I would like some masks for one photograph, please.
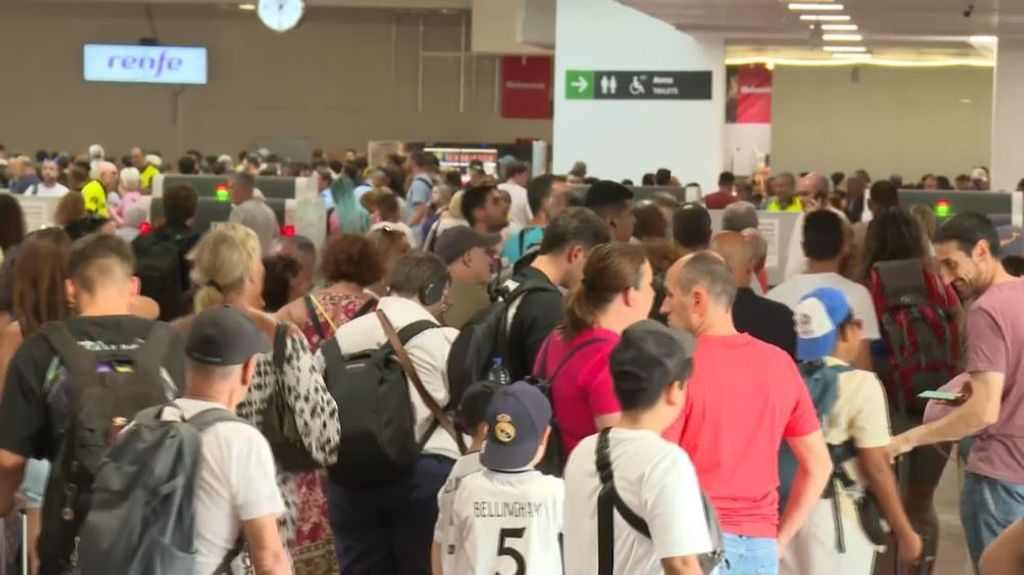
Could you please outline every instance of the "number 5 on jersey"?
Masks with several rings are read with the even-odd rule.
[[[525,559],[520,551],[509,545],[512,541],[524,538],[526,529],[524,526],[520,528],[502,528],[499,533],[498,546],[497,553],[498,557],[507,557],[511,558],[515,565],[515,570],[510,573],[503,573],[499,572],[494,575],[526,575],[526,564]]]

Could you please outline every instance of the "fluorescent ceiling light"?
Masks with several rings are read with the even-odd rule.
[[[251,3],[243,3],[238,5],[238,9],[245,11],[252,11],[256,10],[257,6],[255,4]]]
[[[858,26],[855,24],[820,24],[820,29],[824,32],[842,31],[843,32],[853,32],[858,30]]]
[[[834,22],[845,22],[851,20],[850,15],[845,15],[823,14],[819,15],[809,14],[800,15],[800,20],[805,21]]]
[[[788,6],[790,10],[797,11],[841,11],[844,9],[844,5],[839,3],[790,3]]]
[[[968,38],[969,42],[973,44],[978,43],[995,43],[999,40],[997,36],[989,35],[973,35]]]
[[[851,53],[840,52],[836,53],[832,53],[832,58],[853,60],[862,59],[869,59],[873,57],[873,55],[868,53]]]
[[[839,52],[858,53],[862,53],[867,51],[866,47],[862,46],[824,46],[823,49],[828,52]]]
[[[822,37],[825,42],[858,42],[863,40],[863,36],[860,34],[834,33],[825,33]]]

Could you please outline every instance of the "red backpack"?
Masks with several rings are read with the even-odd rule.
[[[954,312],[957,306],[957,298],[953,291],[936,273],[925,270],[920,259],[877,262],[871,269],[868,287],[872,295],[878,315],[883,339],[887,347],[891,377],[885,378],[889,397],[902,412],[922,413],[926,402],[916,396],[925,391],[936,390],[961,372],[961,335]]]

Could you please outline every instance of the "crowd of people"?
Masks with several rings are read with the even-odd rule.
[[[966,461],[960,514],[971,561],[981,575],[1019,574],[1024,567],[1024,318],[1020,231],[968,211],[937,224],[931,211],[901,206],[897,183],[866,176],[777,175],[761,191],[723,172],[715,192],[687,204],[662,188],[677,184],[666,169],[650,175],[661,191],[642,201],[624,184],[590,177],[581,161],[569,174],[536,176],[519,161],[506,164],[499,184],[473,165],[467,175],[439,173],[435,157],[418,151],[371,166],[354,152],[336,161],[317,153],[301,167],[260,151],[210,158],[191,151],[177,162],[178,172],[230,174],[231,218],[203,234],[193,228],[199,196],[188,184],[165,187],[163,219],[139,234],[139,202],[163,167],[160,157],[137,148],[116,164],[96,145],[80,158],[44,153],[7,160],[8,195],[0,195],[0,500],[9,549],[24,548],[33,573],[120,572],[419,574],[884,574],[883,550],[917,574],[934,570],[940,533],[932,499],[949,458]],[[285,235],[256,188],[265,173],[314,176],[329,216],[324,244]],[[768,285],[766,241],[758,229],[762,210],[800,212],[783,281]],[[16,195],[63,196],[52,227],[27,230]],[[25,515],[29,533],[23,541],[17,512]],[[708,210],[723,210],[717,231]]]

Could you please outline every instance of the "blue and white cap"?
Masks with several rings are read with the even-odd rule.
[[[829,287],[821,287],[810,292],[801,299],[795,310],[795,320],[797,335],[797,359],[804,361],[821,359],[832,352],[835,347],[840,326],[849,318],[852,312],[846,297],[842,291]]]

